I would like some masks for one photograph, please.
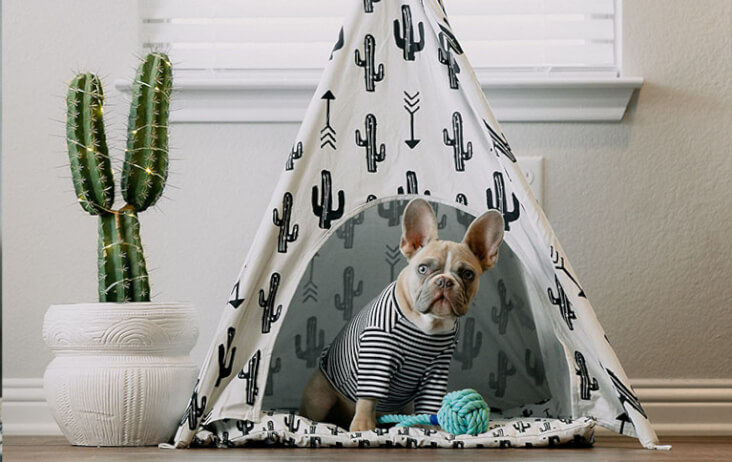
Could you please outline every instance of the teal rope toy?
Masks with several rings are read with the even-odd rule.
[[[440,409],[436,415],[421,414],[417,415],[385,415],[377,418],[378,424],[397,423],[397,427],[406,427],[414,425],[438,425],[448,432],[455,435],[464,434],[476,435],[488,431],[490,408],[478,392],[472,389],[464,389],[449,393],[444,397]]]

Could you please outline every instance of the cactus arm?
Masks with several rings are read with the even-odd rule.
[[[126,156],[123,168],[122,189],[124,199],[139,212],[155,204],[162,194],[168,176],[168,123],[170,95],[172,87],[172,75],[169,61],[166,55],[158,53],[147,55],[146,60],[139,66],[132,91],[132,100],[129,118]]]
[[[102,114],[104,101],[103,89],[98,77],[92,74],[78,74],[69,85],[67,96],[67,122],[66,129],[67,145],[73,182],[78,199],[82,208],[92,215],[98,215],[111,209],[114,199],[114,183],[108,151]]]
[[[355,134],[355,139],[356,143],[359,147],[363,147],[367,146],[367,139],[361,136],[360,130],[356,129]]]
[[[418,23],[418,28],[420,36],[420,38],[419,42],[414,42],[413,46],[415,51],[418,52],[423,50],[425,43],[424,25],[422,21]]]
[[[443,129],[443,140],[444,144],[450,146],[454,146],[455,144],[455,139],[449,137],[449,134],[447,129]]]
[[[312,206],[314,213],[318,216],[322,216],[323,210],[323,206],[319,204],[319,199],[318,186],[314,185],[312,188],[312,193],[311,198]]]
[[[402,37],[402,35],[400,29],[400,24],[398,18],[393,21],[394,34],[395,40],[398,47],[403,49],[405,46],[405,37]],[[405,35],[406,37],[406,32]]]
[[[332,220],[340,219],[343,216],[345,203],[345,192],[342,190],[338,190],[338,201],[339,205],[337,209],[333,211],[328,217]]]

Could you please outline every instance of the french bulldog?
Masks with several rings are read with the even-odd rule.
[[[449,364],[456,344],[458,318],[465,315],[478,289],[481,274],[496,264],[504,230],[504,220],[498,211],[490,210],[474,220],[468,228],[461,242],[438,240],[438,223],[431,205],[418,197],[408,203],[402,219],[401,253],[408,259],[408,266],[401,271],[395,283],[390,284],[380,295],[361,310],[323,351],[319,366],[305,385],[299,411],[301,415],[316,421],[332,423],[352,431],[364,431],[376,428],[377,413],[409,412],[413,409],[418,413],[436,413],[446,392]]]

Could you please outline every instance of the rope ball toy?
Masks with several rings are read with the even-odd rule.
[[[440,409],[436,415],[421,414],[417,415],[385,415],[378,418],[378,423],[382,424],[389,423],[396,423],[398,427],[406,427],[414,425],[438,425],[448,432],[455,435],[466,434],[475,435],[486,432],[489,426],[490,408],[478,392],[472,389],[464,389],[449,393],[444,397]]]

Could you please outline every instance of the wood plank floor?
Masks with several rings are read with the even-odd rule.
[[[146,462],[151,461],[252,461],[364,461],[386,459],[390,462],[407,461],[470,461],[474,460],[507,461],[584,461],[622,462],[671,461],[677,462],[702,461],[732,461],[732,437],[707,437],[687,438],[675,437],[663,438],[662,443],[674,445],[670,452],[643,450],[635,439],[599,436],[593,448],[551,449],[480,449],[476,450],[426,449],[215,449],[165,450],[154,448],[91,448],[70,446],[62,437],[36,437],[6,436],[4,440],[4,459],[11,462],[42,461],[66,462],[101,461],[109,462],[124,461]]]

